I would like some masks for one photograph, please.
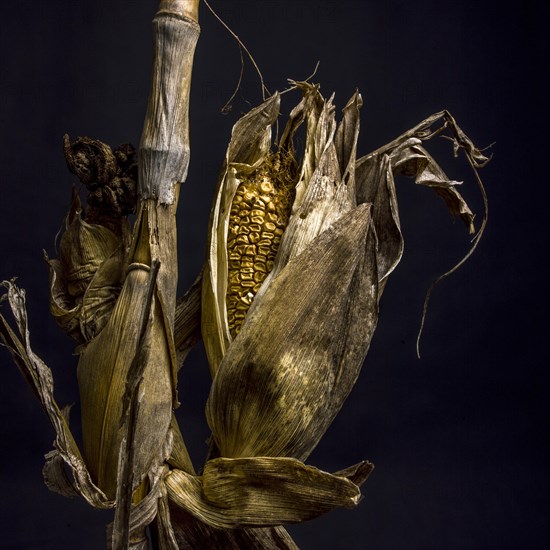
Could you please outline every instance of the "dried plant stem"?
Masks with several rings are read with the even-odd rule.
[[[170,326],[173,326],[175,307],[177,278],[176,231],[175,211],[177,205],[180,183],[185,181],[189,162],[189,125],[188,116],[190,87],[194,52],[200,29],[198,25],[198,0],[162,0],[153,22],[155,52],[151,92],[139,150],[140,216],[148,242],[152,260],[157,259],[161,262],[158,284]]]

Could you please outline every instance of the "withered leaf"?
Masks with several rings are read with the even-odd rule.
[[[220,451],[224,457],[288,456],[304,460],[317,443],[342,405],[357,377],[376,325],[378,305],[375,239],[371,232],[370,205],[362,205],[351,211],[318,237],[301,255],[290,261],[250,310],[242,330],[227,351],[214,381],[207,405],[207,417]]]
[[[48,465],[45,472],[51,483],[55,483],[57,489],[69,491],[62,479],[65,474],[61,472],[62,464],[57,458],[61,457],[73,476],[72,484],[75,491],[82,496],[93,506],[97,508],[112,508],[115,504],[114,500],[108,498],[102,490],[94,483],[67,423],[66,417],[54,398],[53,377],[51,371],[41,359],[32,351],[30,340],[24,290],[20,289],[12,282],[4,281],[3,285],[8,289],[8,301],[18,327],[21,340],[15,333],[1,314],[0,317],[0,337],[41,403],[56,433],[54,444],[55,450],[47,456]]]
[[[173,470],[166,479],[168,494],[173,502],[206,523],[219,528],[233,528],[245,526],[267,526],[299,522],[319,516],[336,507],[353,508],[361,498],[359,488],[347,478],[323,472],[311,466],[307,466],[295,459],[275,457],[259,457],[234,459],[220,458],[207,461],[201,478],[190,476],[178,470]],[[372,467],[366,464],[361,469],[370,471]]]

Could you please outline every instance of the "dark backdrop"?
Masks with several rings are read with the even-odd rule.
[[[433,278],[453,265],[470,246],[465,228],[451,220],[437,196],[405,179],[397,182],[406,250],[402,263],[391,278],[382,301],[379,325],[359,383],[309,462],[331,472],[368,457],[377,468],[364,487],[364,500],[354,511],[336,511],[310,523],[289,528],[303,550],[494,549],[545,548],[548,540],[547,416],[544,403],[547,392],[547,207],[546,149],[543,139],[547,96],[547,11],[542,2],[505,3],[494,1],[299,1],[212,1],[221,16],[252,50],[270,90],[283,89],[287,78],[304,79],[320,60],[316,78],[326,95],[334,91],[340,109],[357,86],[364,95],[360,155],[382,145],[432,113],[447,107],[480,147],[495,141],[493,161],[483,171],[491,206],[489,226],[476,254],[458,273],[435,289],[418,361],[414,347],[424,293]],[[158,4],[157,0],[30,0],[3,5],[0,40],[0,186],[0,279],[16,276],[27,292],[34,348],[54,370],[58,402],[77,401],[73,347],[48,316],[47,270],[42,258],[43,247],[54,256],[54,238],[62,224],[74,178],[65,168],[61,145],[62,134],[89,135],[115,145],[129,141],[138,144],[149,90],[151,58],[151,20]],[[101,549],[104,544],[104,526],[112,516],[48,492],[41,479],[43,456],[51,447],[54,432],[5,351],[1,350],[0,548],[51,549]],[[259,85],[249,61],[231,114],[219,114],[239,78],[240,64],[236,43],[202,5],[202,32],[197,49],[191,99],[191,166],[179,207],[181,291],[191,282],[202,264],[210,201],[231,128],[238,117],[258,101]],[[181,423],[195,462],[203,460],[207,433],[203,412],[210,379],[200,346],[185,366],[180,379]],[[449,175],[464,180],[464,193],[481,220],[481,200],[464,159],[453,162],[447,145],[434,144]],[[286,95],[285,113],[297,98]]]

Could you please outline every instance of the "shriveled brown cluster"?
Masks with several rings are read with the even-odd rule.
[[[73,143],[66,134],[63,139],[64,153],[69,170],[77,176],[88,192],[86,209],[81,203],[78,191],[74,187],[71,206],[66,218],[65,230],[60,239],[58,260],[46,258],[50,267],[50,309],[60,327],[80,344],[85,344],[97,336],[106,324],[122,288],[128,259],[127,252],[131,239],[128,215],[135,211],[137,198],[137,167],[134,147],[128,143],[113,149],[103,141],[79,136]]]
[[[137,172],[138,168],[135,148],[130,144],[123,144],[115,149],[99,140],[79,136],[72,144],[68,135],[64,135],[64,153],[69,170],[77,176],[88,192],[87,202],[89,206],[84,217],[90,223],[103,225],[117,232],[119,219],[135,212],[137,201]]]
[[[227,310],[229,330],[233,337],[238,334],[251,303],[266,277],[271,270],[280,244],[282,235],[289,219],[295,183],[295,163],[291,156],[281,151],[267,157],[261,167],[250,175],[244,176],[236,192],[230,212],[227,248],[228,252],[228,273]]]

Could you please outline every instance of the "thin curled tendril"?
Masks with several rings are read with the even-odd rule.
[[[269,97],[271,94],[265,85],[263,76],[253,56],[235,32],[226,24],[210,5],[208,1],[204,0],[204,2],[207,7],[214,16],[235,39],[239,45],[241,60],[241,71],[235,90],[222,109],[222,112],[228,112],[230,103],[234,98],[241,85],[244,68],[244,60],[242,50],[244,50],[252,63],[260,79],[262,95],[262,100],[266,101],[266,92]]]
[[[473,157],[472,153],[467,147],[463,147],[469,163],[474,173],[479,190],[482,197],[484,208],[484,212],[480,228],[471,241],[471,247],[462,259],[455,265],[451,269],[437,277],[431,284],[426,293],[423,305],[420,327],[417,335],[416,344],[416,349],[417,357],[420,358],[420,341],[423,331],[426,319],[430,299],[433,290],[440,282],[458,270],[472,255],[476,249],[486,228],[489,212],[488,198],[482,181],[478,172],[478,168],[483,165],[476,161]],[[455,144],[460,145],[458,141],[454,140]],[[451,120],[451,125],[455,121]]]

